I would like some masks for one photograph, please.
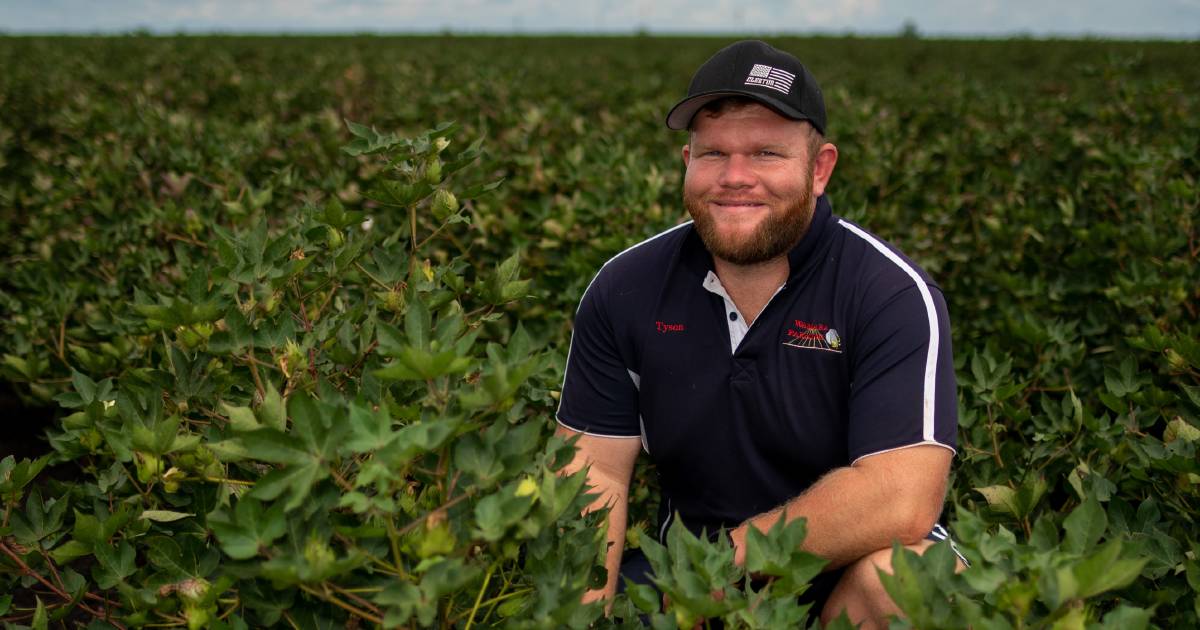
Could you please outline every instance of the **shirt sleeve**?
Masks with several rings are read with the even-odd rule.
[[[638,406],[638,393],[634,374],[624,363],[605,295],[603,278],[599,277],[585,293],[576,315],[557,416],[558,422],[568,428],[588,434],[609,437],[641,437]]]
[[[848,438],[851,462],[870,455],[920,444],[934,444],[955,451],[957,427],[957,403],[948,314],[944,298],[937,287],[921,282],[895,293],[862,327],[853,357]]]

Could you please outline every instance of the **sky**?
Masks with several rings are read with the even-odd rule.
[[[120,33],[143,29],[158,33],[257,32],[265,33],[358,32],[399,33],[409,32],[502,33],[648,33],[839,34],[894,34],[909,23],[925,36],[1006,36],[1200,39],[1200,0],[839,0],[809,1],[763,0],[756,2],[732,0],[600,0],[589,1],[509,0],[0,0],[0,33]]]

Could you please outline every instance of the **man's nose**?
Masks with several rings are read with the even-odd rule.
[[[756,179],[749,156],[729,155],[725,163],[718,182],[721,186],[735,188],[750,187],[754,185]]]

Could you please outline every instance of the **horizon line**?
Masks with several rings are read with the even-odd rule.
[[[315,36],[338,37],[453,37],[476,38],[492,37],[530,38],[549,37],[610,38],[694,38],[698,39],[738,37],[771,38],[834,38],[962,40],[1001,41],[1012,40],[1066,41],[1161,42],[1195,43],[1200,40],[1200,34],[1164,34],[1158,33],[1118,34],[1090,31],[1053,31],[1037,32],[1021,30],[1000,33],[959,31],[907,31],[900,29],[856,31],[850,30],[816,30],[790,32],[652,30],[648,29],[620,30],[523,29],[515,31],[511,30],[432,28],[404,30],[340,29],[301,28],[280,30],[235,28],[221,29],[167,29],[138,26],[125,29],[77,29],[52,31],[22,30],[12,31],[0,28],[0,37],[153,37],[157,38],[180,37],[306,37]]]

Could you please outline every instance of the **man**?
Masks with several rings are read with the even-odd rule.
[[[667,116],[667,127],[690,131],[681,155],[686,169],[682,197],[692,220],[624,251],[605,264],[584,293],[576,318],[558,418],[560,435],[580,437],[572,470],[588,466],[589,483],[602,495],[593,506],[609,505],[609,584],[593,598],[615,592],[624,542],[629,482],[640,449],[656,463],[662,493],[659,536],[676,513],[692,531],[729,529],[739,564],[748,527],[765,531],[780,518],[807,518],[806,549],[830,561],[809,592],[825,621],[844,611],[864,627],[883,627],[896,609],[877,578],[876,567],[889,569],[893,540],[920,552],[947,535],[937,524],[955,444],[956,402],[948,320],[942,293],[917,266],[880,238],[834,215],[824,194],[839,156],[835,145],[825,142],[826,118],[822,95],[813,77],[795,57],[757,41],[742,41],[720,51],[696,71],[687,96]],[[628,558],[621,572],[641,582],[645,571]]]

